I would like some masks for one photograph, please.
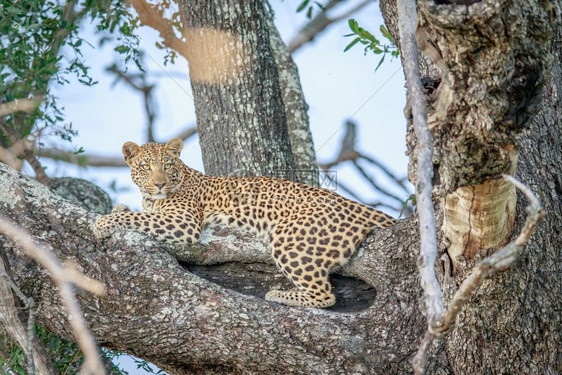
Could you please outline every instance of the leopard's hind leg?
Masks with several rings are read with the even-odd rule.
[[[291,237],[281,239],[278,233],[272,235],[271,241],[273,258],[281,271],[295,284],[296,288],[288,291],[273,290],[268,292],[265,297],[266,300],[280,303],[291,306],[297,306],[319,308],[326,308],[334,305],[336,301],[328,277],[330,270],[335,264],[331,259],[327,259],[321,248],[307,244],[305,240],[301,242],[287,242]]]

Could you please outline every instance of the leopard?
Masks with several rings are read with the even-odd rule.
[[[121,230],[131,230],[148,234],[161,241],[172,244],[195,244],[200,240],[202,229],[209,225],[220,224],[249,230],[269,245],[274,263],[278,268],[295,286],[289,290],[271,290],[265,294],[265,300],[295,307],[324,308],[333,306],[336,301],[329,278],[331,271],[347,263],[365,237],[376,227],[389,227],[395,225],[396,219],[371,207],[350,200],[330,190],[279,178],[258,176],[240,177],[207,175],[189,167],[179,158],[184,142],[176,137],[165,144],[149,143],[140,146],[133,142],[126,142],[122,148],[123,156],[130,167],[132,180],[139,188],[142,195],[142,212],[133,212],[123,205],[117,205],[110,214],[101,216],[95,222],[94,233],[97,238],[104,239]]]

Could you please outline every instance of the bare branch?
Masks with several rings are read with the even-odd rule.
[[[145,77],[146,73],[141,73],[137,75],[127,74],[119,70],[115,64],[105,69],[107,71],[113,73],[120,79],[134,89],[138,91],[143,95],[144,107],[147,119],[146,130],[146,142],[155,142],[154,135],[154,122],[157,116],[156,104],[152,94],[153,94],[154,85],[148,84],[145,81]]]
[[[353,165],[355,166],[360,173],[371,185],[374,189],[391,198],[397,201],[398,203],[403,204],[403,199],[402,199],[394,194],[378,185],[375,181],[359,164],[356,160],[352,160]]]
[[[176,136],[171,138],[179,138],[185,141],[186,140],[197,134],[197,129],[196,125],[188,125],[188,126],[179,132]]]
[[[59,263],[54,254],[44,248],[40,247],[33,242],[29,233],[13,224],[8,219],[0,217],[0,231],[10,238],[19,243],[29,256],[43,266],[50,274],[59,291],[59,293],[67,308],[69,315],[69,320],[77,339],[79,345],[85,357],[83,370],[87,370],[92,374],[100,374],[104,373],[104,368],[100,358],[95,342],[86,325],[80,308],[74,296],[71,281],[76,278],[76,271],[70,278],[64,267]],[[90,279],[85,281],[80,282],[80,286],[93,293],[102,291],[101,295],[105,295],[105,288],[99,283]]]
[[[360,10],[370,3],[372,3],[372,0],[364,0],[348,11],[334,18],[328,18],[326,15],[327,11],[342,1],[340,0],[334,0],[325,5],[323,11],[319,13],[294,36],[288,44],[289,53],[293,53],[305,44],[311,41],[331,24],[339,21],[348,19],[353,14]]]
[[[41,148],[36,151],[38,156],[74,164],[80,166],[107,167],[126,167],[127,165],[122,156],[105,156],[94,154],[76,154],[72,151],[60,150],[53,148]]]
[[[503,271],[512,266],[517,262],[534,229],[540,220],[545,214],[538,200],[530,190],[524,185],[511,176],[503,174],[503,178],[511,183],[521,190],[529,200],[530,203],[526,210],[528,214],[527,220],[519,235],[515,240],[498,250],[492,255],[484,259],[475,266],[471,273],[462,283],[454,295],[443,317],[443,324],[439,327],[434,327],[428,326],[428,330],[414,360],[414,369],[416,374],[423,374],[425,365],[427,361],[427,351],[431,342],[434,337],[441,337],[449,333],[456,319],[458,314],[470,296],[481,284],[485,278],[499,271]]]
[[[148,26],[160,32],[160,34],[163,39],[163,44],[168,47],[175,50],[185,58],[188,59],[187,43],[176,37],[170,21],[165,19],[160,13],[144,0],[128,0],[127,3],[134,8],[138,15],[141,24]]]
[[[420,149],[417,166],[416,195],[420,229],[420,256],[418,260],[418,267],[421,278],[421,284],[424,291],[424,299],[429,327],[435,328],[442,325],[444,307],[441,293],[441,289],[436,277],[434,268],[437,255],[436,233],[432,198],[433,158],[433,138],[426,121],[425,99],[419,71],[419,51],[416,43],[415,30],[417,22],[416,6],[414,0],[398,0],[397,5],[399,20],[400,39],[403,47],[404,67],[408,90],[408,97],[412,110],[414,128]]]
[[[30,164],[34,171],[36,175],[36,179],[40,182],[46,185],[48,184],[49,178],[44,171],[44,169],[39,161],[31,151],[25,146],[20,153],[21,156]],[[5,136],[9,139],[12,144],[17,144],[19,140],[17,132],[13,129],[5,124],[0,122],[0,129],[4,132]]]
[[[405,191],[406,193],[411,194],[404,182],[406,178],[400,178],[394,174],[391,170],[379,161],[373,157],[368,156],[360,152],[360,157],[366,160],[378,168],[386,175]]]
[[[61,150],[54,148],[41,148],[36,151],[38,156],[69,163],[84,167],[88,166],[95,167],[129,167],[121,155],[115,156],[105,156],[97,154],[93,154],[87,153],[77,154],[71,151]],[[178,138],[186,140],[197,134],[197,127],[190,125],[178,133],[174,138]]]

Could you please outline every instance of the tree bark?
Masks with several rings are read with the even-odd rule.
[[[271,16],[267,18],[269,29],[269,34],[272,51],[278,68],[280,86],[282,93],[293,157],[295,170],[295,176],[294,180],[314,186],[319,186],[319,174],[317,161],[312,136],[309,125],[308,109],[308,105],[305,100],[297,68],[287,47],[282,40]]]
[[[511,187],[496,179],[500,173],[514,173],[517,164],[517,176],[537,194],[547,213],[518,267],[488,280],[470,300],[452,334],[444,346],[434,346],[438,361],[430,363],[429,374],[444,368],[459,374],[506,373],[553,374],[561,372],[560,319],[556,312],[561,306],[556,296],[562,288],[559,275],[561,264],[560,244],[561,204],[554,196],[561,193],[560,141],[562,116],[560,100],[561,59],[560,8],[557,2],[483,1],[465,5],[460,2],[439,2],[420,0],[418,38],[425,55],[421,64],[429,107],[428,120],[435,139],[434,145],[437,155],[434,159],[436,196],[441,197],[444,219],[443,234],[448,244],[447,250],[455,267],[452,282],[444,287],[447,300],[478,260],[510,239],[511,233],[521,227],[522,208],[515,209],[515,194]],[[381,8],[392,33],[397,36],[394,1],[383,1]],[[408,140],[410,159],[410,178],[415,179],[416,141],[409,121]],[[547,182],[548,186],[541,186],[541,181]]]
[[[189,48],[188,59],[195,103],[199,136],[203,152],[203,161],[207,173],[214,175],[284,175],[292,173],[294,166],[284,107],[277,69],[270,45],[266,11],[261,0],[244,1],[194,0],[184,0],[179,4]]]

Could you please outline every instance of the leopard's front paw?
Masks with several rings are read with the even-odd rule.
[[[99,239],[103,239],[108,237],[111,236],[111,235],[113,231],[110,225],[110,223],[108,219],[108,215],[106,215],[98,218],[95,223],[94,226],[93,232],[95,237]]]
[[[125,212],[129,212],[131,211],[126,205],[122,204],[119,204],[112,208],[111,214],[112,213]]]

